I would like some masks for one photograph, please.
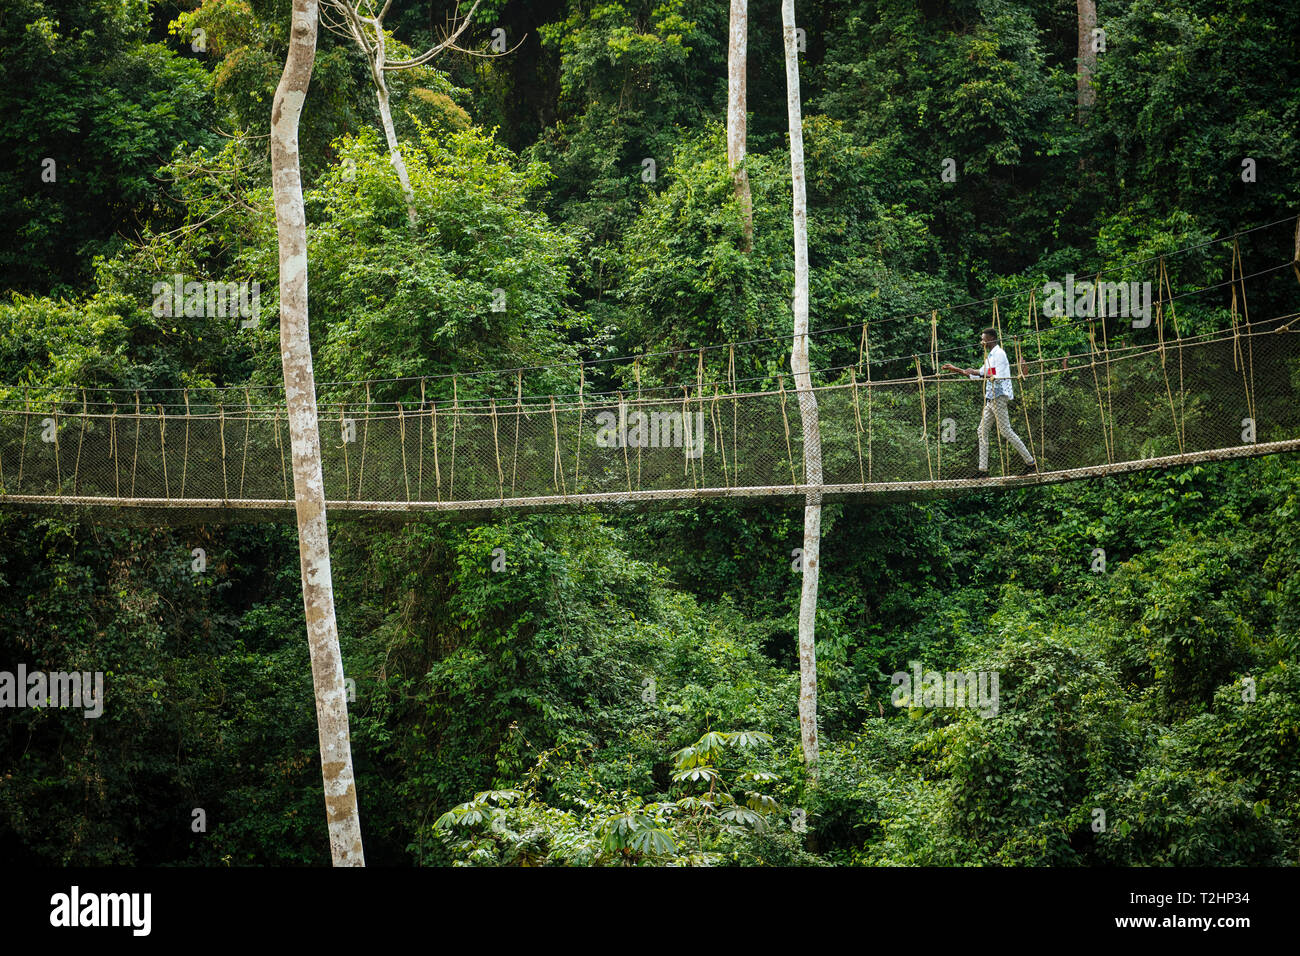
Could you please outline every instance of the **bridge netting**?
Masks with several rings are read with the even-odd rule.
[[[696,383],[677,392],[531,398],[519,394],[472,401],[342,402],[320,397],[318,414],[325,493],[332,510],[446,510],[805,492],[808,457],[820,454],[823,481],[814,490],[844,494],[976,487],[977,431],[984,403],[984,383],[936,373],[917,356],[914,374],[874,379],[869,362],[847,369],[838,382],[813,388],[820,441],[805,435],[799,393],[788,378],[761,392]],[[1091,325],[1085,346],[1049,353],[1042,334],[1007,344],[1012,357],[1011,424],[1037,460],[1039,481],[1214,458],[1246,456],[1300,447],[1300,319],[1291,314],[1252,323],[1234,315],[1229,327],[1193,336],[1175,336],[1159,322],[1146,340],[1114,347]],[[190,391],[155,402],[30,389],[0,389],[0,504],[77,504],[183,510],[245,509],[287,513],[294,499],[289,425],[281,392],[252,388]],[[990,428],[990,480],[1015,478],[1024,470],[1019,456]]]

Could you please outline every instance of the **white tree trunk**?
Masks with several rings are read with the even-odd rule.
[[[1077,18],[1077,103],[1078,119],[1080,123],[1084,122],[1095,101],[1095,92],[1092,85],[1092,78],[1096,70],[1097,57],[1094,49],[1092,32],[1096,26],[1096,0],[1076,0]]]
[[[728,165],[732,169],[736,195],[744,214],[745,250],[752,248],[753,229],[752,210],[752,197],[746,170],[741,166],[746,154],[747,120],[746,116],[747,84],[747,0],[731,0],[730,13],[728,67],[729,71],[727,131]]]
[[[795,22],[794,0],[783,0],[782,7],[788,99],[788,116],[792,174],[795,283],[792,307],[794,331],[791,364],[797,390],[802,426],[806,484],[820,487],[823,481],[821,445],[817,403],[810,376],[807,338],[809,323],[809,292],[806,201],[798,56]],[[803,570],[798,635],[801,678],[799,712],[804,761],[814,773],[818,755],[818,741],[816,720],[817,688],[815,644],[815,619],[818,583],[821,506],[821,493],[817,490],[806,497],[803,554]]]
[[[319,12],[316,0],[294,0],[290,44],[284,71],[273,101],[271,140],[273,187],[279,248],[279,278],[282,362],[290,431],[304,607],[310,650],[331,855],[334,865],[365,865],[352,768],[346,696],[334,608],[317,413],[308,320],[307,236],[298,147],[299,122],[314,63]]]
[[[390,154],[390,160],[396,172],[407,204],[408,220],[413,227],[417,220],[413,191],[410,184],[407,171],[400,150],[391,115],[389,100],[389,93],[384,76],[385,54],[385,40],[382,23],[376,20],[375,27],[377,36],[375,57],[369,60],[373,81],[375,85],[381,119]]]

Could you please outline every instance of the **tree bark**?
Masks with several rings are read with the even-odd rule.
[[[798,55],[795,22],[794,0],[783,0],[782,8],[788,100],[788,117],[792,175],[795,284],[792,304],[794,333],[791,361],[798,396],[803,438],[805,483],[820,489],[823,479],[819,421],[816,395],[812,388],[808,357],[809,291],[806,200]],[[818,757],[815,623],[818,583],[821,510],[821,493],[819,489],[807,495],[805,504],[802,584],[798,635],[801,679],[799,714],[804,761],[814,774]]]
[[[385,41],[382,22],[376,21],[375,25],[377,40],[375,56],[368,59],[377,96],[379,110],[390,155],[390,160],[395,170],[407,204],[408,221],[413,227],[417,222],[414,195],[409,180],[407,170],[401,155],[389,104],[389,93],[384,76],[385,55]]]
[[[1097,61],[1096,52],[1093,47],[1093,31],[1096,26],[1096,0],[1076,0],[1077,16],[1077,114],[1079,123],[1084,123],[1095,101],[1095,92],[1092,85],[1092,78],[1095,73]]]
[[[314,63],[318,23],[317,0],[293,0],[290,48],[273,103],[271,134],[272,175],[278,240],[282,362],[291,440],[303,597],[312,668],[331,854],[334,865],[365,865],[352,768],[346,696],[334,607],[317,412],[308,319],[307,237],[298,145],[298,126]]]
[[[744,216],[744,248],[747,253],[752,249],[753,231],[752,198],[747,173],[742,164],[746,154],[747,121],[746,110],[747,88],[747,0],[731,0],[730,7],[729,47],[728,66],[729,71],[727,131],[728,165],[732,169],[736,196]]]

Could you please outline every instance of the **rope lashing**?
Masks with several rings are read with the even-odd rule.
[[[166,425],[164,412],[162,404],[158,404],[157,407],[158,412],[160,455],[162,462],[162,467],[164,483],[164,497],[170,499],[165,440],[165,433]]]
[[[937,309],[931,311],[931,372],[935,377],[936,401],[936,425],[937,429],[936,454],[936,468],[938,475],[942,478],[942,440],[941,379],[939,366],[938,325]]]
[[[930,480],[934,480],[934,467],[931,455],[929,441],[927,415],[927,404],[926,400],[924,382],[919,355],[914,356],[916,369],[918,393],[921,405],[922,431],[928,472]]]
[[[134,443],[131,483],[131,497],[135,498],[135,492],[141,424],[140,399],[138,390],[135,394],[135,417],[136,427]],[[223,471],[224,469],[224,435],[223,437]]]
[[[246,405],[245,414],[245,428],[243,454],[242,456],[240,480],[240,497],[244,498],[244,488],[249,442],[249,432],[251,425],[251,400],[248,389],[246,387],[244,391]]]
[[[553,473],[554,487],[567,499],[567,488],[561,463],[559,441],[559,431],[557,411],[554,395],[552,396],[550,406],[554,440],[554,454]]]
[[[453,375],[453,423],[452,434],[451,465],[449,479],[449,497],[454,498],[454,486],[458,431],[458,426],[460,411],[458,395],[458,375]]]
[[[515,423],[515,430],[512,469],[512,498],[515,494],[517,478],[520,428],[523,410],[522,403],[522,371],[518,371],[517,376]]]
[[[622,448],[628,490],[629,494],[633,491],[630,461],[627,449],[627,441],[619,441]],[[618,398],[620,413],[625,413],[624,400],[621,390],[618,394]]]
[[[853,403],[855,420],[855,430],[856,446],[860,477],[860,483],[866,484],[866,478],[863,461],[862,444],[862,424],[858,388],[855,369],[850,366],[850,381],[852,388]]]
[[[399,431],[399,442],[401,450],[402,471],[405,491],[407,501],[411,501],[406,450],[406,428],[404,418],[404,409],[401,401],[396,403]],[[495,408],[493,412],[494,438],[495,436]]]
[[[345,468],[345,496],[346,500],[352,500],[352,488],[350,478],[350,461],[348,447],[350,441],[348,433],[348,421],[346,417],[346,403],[339,403],[339,416],[341,443]],[[355,422],[353,422],[353,438],[355,438]]]
[[[581,433],[585,409],[584,395],[585,389],[585,367],[579,364],[579,390],[578,394],[579,400],[574,441],[575,447],[575,462],[574,479],[575,493],[580,486]]]
[[[189,391],[187,387],[184,391],[185,423],[184,448],[182,466],[182,477],[180,495],[181,499],[185,497],[185,490],[189,448],[190,416]],[[83,404],[84,402],[84,389],[83,391]],[[279,437],[277,429],[277,441]]]
[[[74,464],[74,474],[73,491],[74,495],[77,493],[79,481],[81,455],[88,421],[87,412],[87,399],[84,387],[81,391],[83,401],[82,406],[82,419],[77,452],[76,460]],[[3,474],[0,470],[0,484],[3,484]]]
[[[789,463],[791,474],[791,485],[797,487],[798,483],[794,467],[791,439],[786,403],[786,395],[783,375],[778,374],[778,381],[780,388],[780,398],[785,437],[787,448],[787,459]]]
[[[417,476],[417,498],[423,501],[423,492],[422,488],[424,444],[423,436],[424,418],[423,414],[426,401],[426,379],[422,377],[420,387],[420,403],[417,415],[418,426],[417,431],[418,453]]]
[[[370,385],[367,381],[365,389],[366,402],[365,407],[365,415],[362,432],[362,449],[359,470],[359,476],[356,496],[358,500],[364,500],[363,488],[365,468],[368,449],[368,433],[371,416],[371,410],[373,405]]]
[[[504,503],[504,473],[501,462],[498,434],[498,420],[495,399],[491,403],[491,419],[495,458],[498,475],[498,489],[500,500]]]

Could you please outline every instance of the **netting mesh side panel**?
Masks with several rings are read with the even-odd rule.
[[[797,392],[786,392],[649,401],[506,405],[497,407],[344,410],[322,405],[320,431],[326,497],[332,501],[441,502],[787,486],[805,481],[803,417]],[[1252,334],[1137,353],[1113,353],[1028,363],[1008,407],[1010,425],[1038,459],[1040,472],[1067,470],[1271,442],[1300,439],[1300,334],[1279,325]],[[0,408],[0,489],[7,495],[291,502],[293,486],[290,436],[285,412],[266,406],[203,409],[199,412],[83,413],[78,405],[12,404]],[[984,403],[982,382],[926,380],[835,386],[815,390],[824,484],[924,481],[972,476]],[[990,475],[1020,474],[1022,464],[994,426],[988,431]]]

